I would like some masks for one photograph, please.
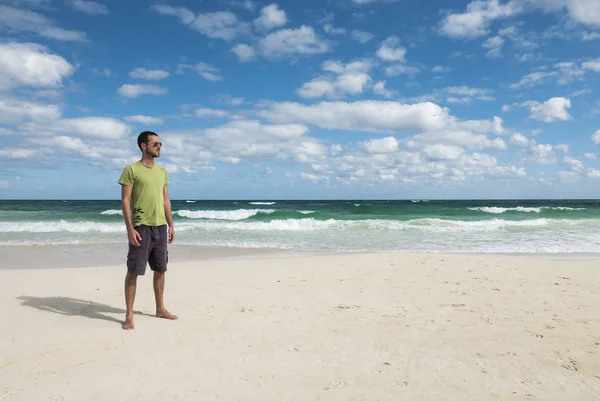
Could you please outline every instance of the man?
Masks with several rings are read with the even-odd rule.
[[[147,262],[154,272],[153,283],[156,305],[156,317],[174,320],[179,317],[167,311],[163,302],[163,297],[168,258],[167,244],[174,242],[175,234],[172,218],[171,205],[168,193],[168,174],[165,168],[155,164],[155,158],[160,157],[162,143],[156,133],[149,131],[144,131],[138,135],[138,146],[141,150],[142,156],[140,160],[125,167],[118,181],[122,188],[122,210],[128,235],[129,247],[127,258],[127,272],[125,280],[126,319],[121,328],[131,330],[135,328],[133,317],[133,308],[136,290],[137,277],[145,274]]]

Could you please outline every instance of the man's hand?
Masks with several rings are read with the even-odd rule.
[[[136,246],[140,246],[139,240],[140,242],[142,239],[141,235],[134,229],[133,228],[129,230],[128,231],[128,236],[129,244]]]
[[[168,231],[168,242],[169,244],[173,242],[175,238],[175,231],[173,226],[169,226]]]

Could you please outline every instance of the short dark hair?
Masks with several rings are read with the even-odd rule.
[[[142,151],[141,145],[148,142],[148,137],[151,136],[157,136],[159,135],[154,132],[150,131],[144,131],[139,134],[137,140],[138,146]]]

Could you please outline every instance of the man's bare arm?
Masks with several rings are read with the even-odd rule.
[[[163,199],[165,216],[169,227],[169,243],[173,242],[175,237],[175,233],[174,228],[172,217],[172,211],[171,202],[169,197],[167,184],[163,188]]]
[[[122,185],[122,193],[121,197],[122,211],[127,231],[129,243],[136,246],[140,246],[139,242],[141,238],[140,234],[135,230],[132,223],[131,214],[131,201],[132,187],[126,185]]]
[[[122,212],[127,230],[128,232],[133,229],[133,226],[131,216],[131,201],[132,187],[126,185],[122,185],[121,204],[122,208]]]

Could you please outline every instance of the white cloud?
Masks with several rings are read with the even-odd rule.
[[[563,153],[568,153],[570,146],[571,145],[563,144],[558,144],[554,146],[555,150],[565,152]]]
[[[365,61],[357,61],[349,63],[345,65],[337,61],[330,61],[323,62],[322,70],[333,73],[334,74],[320,76],[304,84],[297,91],[298,95],[305,98],[316,98],[326,96],[332,98],[339,98],[349,94],[353,95],[362,94],[366,86],[370,83],[371,79],[368,72],[371,67],[370,63]]]
[[[244,160],[256,158],[268,158],[283,159],[291,157],[301,163],[317,163],[325,158],[328,150],[322,145],[316,142],[316,140],[305,135],[309,131],[306,126],[297,124],[277,125],[268,125],[262,124],[257,121],[243,120],[228,123],[219,127],[204,130],[204,135],[199,142],[204,148],[208,148],[217,160],[227,163],[238,163]]]
[[[581,161],[567,156],[568,157],[564,157],[563,162],[566,166],[568,166],[571,170],[576,172],[580,172],[584,171],[585,167],[583,163]]]
[[[450,14],[443,19],[441,23],[440,29],[442,33],[451,37],[460,38],[472,38],[486,35],[489,31],[489,24],[496,19],[501,18],[507,18],[516,15],[521,12],[522,8],[517,1],[511,1],[503,4],[496,0],[478,0],[470,3],[467,7],[466,12]]]
[[[49,121],[58,119],[61,115],[61,111],[59,107],[55,105],[35,103],[18,99],[13,99],[4,97],[6,98],[0,98],[0,124],[16,124],[26,120],[43,121]]]
[[[587,25],[600,26],[600,3],[596,0],[531,0],[532,5],[536,6],[545,11],[561,11],[565,8],[569,15],[573,20]]]
[[[161,70],[148,70],[144,68],[137,68],[128,73],[131,78],[151,80],[161,80],[166,78],[170,75],[169,72]]]
[[[386,88],[386,82],[384,81],[377,81],[373,86],[373,92],[377,94],[381,95],[387,98],[390,98],[396,95],[396,91],[394,90],[390,90]]]
[[[587,170],[587,176],[591,178],[600,178],[600,170],[595,169],[591,168]]]
[[[400,41],[396,36],[391,36],[386,39],[376,53],[377,57],[385,61],[405,62],[406,48],[401,46],[400,45]]]
[[[38,122],[30,122],[20,125],[20,129],[29,135],[40,138],[47,134],[73,134],[88,138],[103,139],[115,139],[124,138],[128,136],[132,129],[130,126],[114,118],[102,117],[83,117],[79,118],[63,118],[52,121],[52,125]]]
[[[232,52],[237,56],[238,56],[238,60],[242,61],[243,62],[251,61],[256,59],[256,51],[252,46],[245,44],[239,44],[231,49]]]
[[[584,32],[582,35],[582,40],[587,41],[593,40],[600,39],[600,33],[592,32]]]
[[[230,12],[211,12],[197,15],[195,21],[191,24],[194,29],[209,37],[226,40],[232,40],[238,37],[249,33],[249,24],[239,21],[236,15]]]
[[[548,123],[556,121],[566,121],[572,119],[567,110],[567,109],[571,107],[571,103],[568,98],[560,97],[554,97],[543,103],[535,102],[536,101],[526,102],[526,104],[530,106],[530,114],[529,118]]]
[[[518,147],[528,147],[535,144],[535,140],[531,139],[529,139],[523,135],[519,133],[516,133],[511,136],[510,141],[511,144]]]
[[[596,0],[511,0],[504,2],[497,0],[475,0],[468,4],[465,12],[449,14],[440,22],[440,29],[441,33],[454,38],[472,38],[488,35],[490,23],[496,20],[510,18],[526,12],[538,9],[545,11],[561,11],[565,9],[573,20],[587,25],[600,26],[600,3]]]
[[[117,91],[120,96],[131,98],[136,98],[142,95],[148,94],[153,95],[163,95],[167,93],[168,89],[163,87],[159,87],[154,85],[130,84],[124,84]]]
[[[230,116],[230,113],[224,110],[207,108],[199,108],[195,110],[195,112],[196,116],[201,117],[210,117],[225,118]]]
[[[50,54],[46,47],[32,43],[18,43],[10,42],[0,44],[0,77],[0,91],[25,86],[48,88],[54,88],[61,87],[64,79],[69,77],[75,72],[75,67],[62,57],[54,54]]]
[[[411,136],[406,142],[406,147],[416,149],[428,146],[439,144],[452,146],[465,147],[472,150],[481,150],[486,148],[503,150],[507,149],[506,144],[502,138],[498,138],[490,139],[484,135],[476,134],[470,130],[464,129],[457,127],[453,128],[449,126],[448,128],[426,132]]]
[[[586,159],[591,159],[589,160],[596,159],[597,159],[597,154],[595,153],[591,153],[591,152],[589,153],[585,153],[584,156]]]
[[[187,8],[181,7],[174,7],[166,5],[153,5],[150,9],[160,14],[177,17],[184,24],[206,36],[211,38],[227,40],[228,41],[250,33],[250,24],[238,20],[236,15],[228,11],[201,13],[197,15]]]
[[[446,126],[451,119],[448,110],[433,103],[405,104],[388,101],[359,101],[354,103],[343,102],[323,102],[306,106],[298,103],[288,102],[274,104],[268,109],[258,113],[272,122],[281,123],[299,123],[316,125],[322,128],[358,131],[385,132],[400,132],[416,129],[425,130],[440,129]]]
[[[386,137],[388,138],[377,139],[373,139],[363,142],[362,145],[367,153],[390,153],[394,152],[398,150],[398,141],[393,137]]]
[[[187,8],[183,7],[174,7],[166,5],[153,5],[150,9],[160,14],[170,16],[174,16],[180,19],[182,23],[188,25],[192,23],[196,18],[195,14]]]
[[[36,12],[18,9],[0,4],[0,27],[10,32],[30,32],[46,38],[63,41],[84,42],[88,41],[85,32],[66,30],[55,26],[54,21],[47,17]]]
[[[591,139],[596,145],[600,144],[600,130],[598,130],[592,135]]]
[[[199,61],[194,67],[198,73],[204,78],[212,82],[224,80],[220,74],[219,70],[215,67],[205,63]]]
[[[588,61],[583,63],[582,62],[582,67],[587,70],[590,70],[596,72],[600,72],[600,58],[596,58],[598,59]]]
[[[553,146],[549,144],[536,144],[538,145],[533,145],[528,148],[528,156],[527,160],[531,162],[543,164],[556,164],[556,157],[553,150]]]
[[[426,157],[430,160],[453,160],[458,158],[463,155],[464,151],[461,147],[438,144],[428,145],[423,149],[423,151]]]
[[[223,79],[218,68],[203,62],[199,62],[195,65],[185,64],[179,64],[177,71],[179,73],[187,69],[193,69],[201,76],[205,79],[212,82],[222,81]]]
[[[107,7],[100,3],[94,1],[88,0],[65,0],[65,3],[74,9],[80,12],[91,15],[106,15],[111,14]]]
[[[256,53],[255,49],[251,46],[246,44],[239,44],[232,48],[231,51],[238,56],[239,61],[246,62],[251,61],[256,59]]]
[[[131,116],[127,116],[126,115],[125,120],[129,122],[135,122],[148,125],[157,124],[163,124],[164,120],[161,118],[149,116],[141,115],[133,115]]]
[[[531,87],[544,81],[548,78],[556,76],[558,74],[555,72],[548,72],[540,71],[538,72],[530,73],[521,78],[517,83],[511,84],[511,88],[516,89],[521,89],[527,87]]]
[[[260,17],[254,20],[254,24],[257,28],[257,29],[265,31],[285,25],[287,21],[287,18],[285,12],[279,8],[278,4],[271,4],[262,8],[260,13]]]
[[[386,75],[389,76],[408,75],[412,76],[417,74],[420,72],[419,68],[412,66],[408,66],[404,64],[398,64],[387,67],[385,70]]]
[[[258,45],[263,55],[269,57],[286,56],[300,54],[308,55],[313,54],[321,54],[329,51],[329,44],[321,40],[311,26],[301,26],[300,28],[294,29],[284,29],[270,33],[259,41]]]
[[[502,53],[501,51],[505,41],[501,36],[495,36],[490,38],[489,38],[483,43],[482,47],[489,49],[486,55],[486,57],[494,59],[495,58],[502,58]]]
[[[368,42],[372,40],[375,36],[369,32],[357,30],[353,30],[351,34],[351,39],[359,43],[363,44]]]
[[[323,27],[324,31],[329,34],[336,35],[342,35],[346,33],[346,30],[343,28],[337,28],[330,24],[325,24]]]

